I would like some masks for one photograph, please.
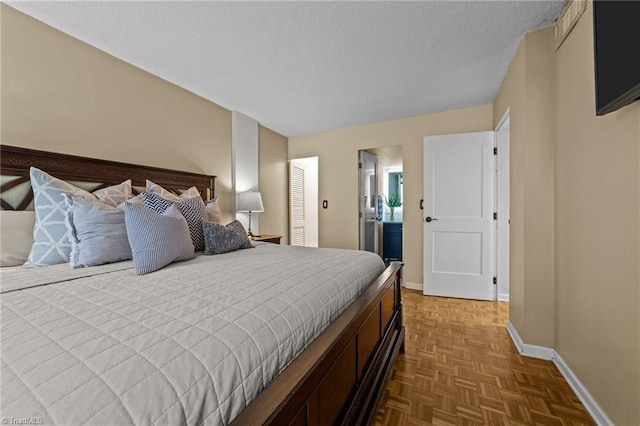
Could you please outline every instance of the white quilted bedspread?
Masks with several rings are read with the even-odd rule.
[[[382,272],[384,266],[379,257],[367,252],[330,249],[317,249],[261,244],[255,248],[216,256],[200,256],[191,261],[177,263],[149,275],[136,276],[131,261],[74,271],[65,264],[33,269],[15,268],[1,270],[1,418],[26,419],[48,425],[164,425],[227,424],[253,399]]]

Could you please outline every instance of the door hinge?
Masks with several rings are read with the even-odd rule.
[[[358,168],[361,169],[362,169],[362,162],[359,162]]]
[[[498,149],[499,148],[495,147],[493,149],[493,154],[496,155],[498,154]]]
[[[497,212],[494,212],[493,215],[493,219],[496,220],[497,220]]]
[[[496,285],[497,285],[497,277],[493,277],[493,284]]]

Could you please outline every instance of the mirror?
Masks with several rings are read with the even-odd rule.
[[[388,175],[388,186],[389,184],[388,192],[389,199],[395,195],[397,195],[402,203],[402,196],[403,172],[389,172]]]

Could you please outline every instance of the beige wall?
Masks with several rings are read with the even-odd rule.
[[[511,255],[510,318],[525,343],[555,348],[613,422],[622,425],[640,425],[640,252],[640,104],[636,103],[604,117],[595,117],[592,10],[590,6],[558,51],[554,53],[550,28],[529,33],[522,41],[494,104],[494,123],[510,108],[511,119]]]
[[[259,125],[259,185],[260,191],[263,195],[264,212],[260,214],[260,230],[264,233],[283,235],[281,244],[288,244],[288,138]]]
[[[640,266],[639,261],[640,233],[640,102],[602,117],[595,117],[592,9],[590,4],[581,19],[555,55],[556,96],[556,183],[555,234],[556,254],[556,349],[614,422],[620,425],[640,425]]]
[[[231,113],[215,104],[79,41],[1,3],[2,48],[1,100],[2,116],[1,143],[45,150],[217,175],[217,189],[225,219],[231,219]]]
[[[494,125],[498,124],[508,108],[510,112],[510,161],[511,165],[510,224],[510,320],[526,343],[553,348],[555,341],[554,239],[553,144],[553,30],[549,27],[527,34],[522,40],[494,104]]]
[[[422,288],[423,238],[422,212],[419,208],[423,185],[422,165],[423,161],[423,137],[433,135],[491,130],[493,126],[493,109],[491,104],[468,108],[326,132],[289,139],[289,159],[313,156],[319,156],[319,200],[329,200],[329,209],[319,209],[319,246],[324,247],[333,247],[357,249],[359,244],[358,207],[358,150],[393,145],[402,145],[403,159],[404,196],[403,255],[405,264],[404,279],[410,286]]]
[[[524,276],[524,247],[525,231],[524,220],[525,216],[524,205],[525,169],[525,121],[526,116],[525,99],[525,74],[526,42],[521,42],[504,79],[500,90],[493,104],[494,111],[493,116],[495,128],[508,108],[510,115],[510,223],[509,304],[509,317],[511,322],[520,332],[524,327],[525,283]]]

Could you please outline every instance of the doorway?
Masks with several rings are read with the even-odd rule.
[[[403,215],[404,193],[403,158],[403,150],[402,145],[388,145],[364,150],[377,158],[377,213],[376,217],[377,239],[377,254],[381,256],[386,263],[393,261],[403,261]]]
[[[360,240],[359,249],[378,254],[378,157],[366,151],[359,151],[359,210],[360,232]]]
[[[310,157],[290,160],[289,169],[289,200],[290,232],[290,244],[295,246],[318,247],[318,157]]]

